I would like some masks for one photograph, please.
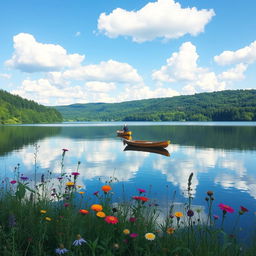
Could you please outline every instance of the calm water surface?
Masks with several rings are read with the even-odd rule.
[[[126,151],[121,138],[116,136],[116,130],[121,128],[123,124],[115,122],[107,123],[69,123],[46,125],[0,126],[0,179],[13,178],[14,167],[19,163],[21,173],[33,179],[34,175],[34,163],[35,143],[39,146],[37,161],[39,175],[43,173],[47,175],[48,171],[53,172],[52,177],[57,178],[60,172],[62,148],[70,150],[65,154],[64,169],[68,174],[76,170],[77,162],[81,160],[79,182],[85,186],[89,194],[95,192],[107,180],[114,176],[118,180],[113,186],[117,200],[124,197],[128,199],[132,196],[137,194],[136,188],[146,189],[150,198],[155,199],[164,211],[174,194],[177,209],[179,209],[179,203],[187,202],[187,183],[189,175],[193,171],[192,187],[194,208],[200,208],[206,212],[207,206],[205,199],[207,190],[214,191],[215,202],[214,213],[221,216],[221,212],[216,205],[220,203],[227,204],[234,208],[236,212],[229,215],[226,221],[226,228],[232,228],[231,224],[237,216],[237,212],[241,205],[249,209],[249,213],[241,217],[240,225],[245,231],[245,238],[248,232],[252,232],[255,226],[256,198],[256,123],[237,122],[207,123],[180,123],[176,122],[170,123],[132,122],[127,124],[133,133],[133,139],[142,140],[171,140],[171,145],[167,147],[170,157],[161,154],[138,151]],[[125,195],[121,192],[125,190]]]

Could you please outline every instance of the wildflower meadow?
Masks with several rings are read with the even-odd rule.
[[[35,166],[34,181],[30,180],[20,172],[19,164],[14,169],[13,179],[7,178],[2,182],[0,193],[0,255],[7,256],[37,256],[64,255],[83,256],[87,255],[98,256],[125,255],[140,256],[160,255],[181,256],[191,255],[198,256],[232,256],[236,255],[253,256],[256,250],[256,242],[252,233],[251,240],[244,244],[238,239],[239,225],[241,218],[251,210],[242,205],[239,209],[234,209],[224,202],[218,205],[220,215],[216,215],[212,209],[215,202],[214,191],[205,191],[205,201],[201,203],[206,205],[207,212],[206,217],[202,217],[202,212],[192,207],[193,198],[191,192],[191,185],[193,181],[193,173],[188,177],[187,196],[187,202],[182,205],[182,210],[175,212],[174,199],[169,202],[167,213],[154,201],[150,198],[147,191],[143,188],[137,189],[129,200],[116,202],[114,199],[113,178],[101,186],[95,191],[88,191],[79,182],[79,167],[81,162],[77,162],[77,168],[70,173],[66,173],[64,162],[68,149],[62,150],[59,176],[55,176],[49,171],[37,178],[38,167],[36,160],[38,148],[35,149]],[[230,233],[225,230],[225,222],[230,214],[236,214],[237,218]]]

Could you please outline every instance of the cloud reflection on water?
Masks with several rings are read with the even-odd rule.
[[[65,155],[64,171],[70,173],[76,170],[77,162],[81,160],[80,170],[80,177],[83,181],[92,180],[96,177],[101,177],[106,179],[114,175],[118,180],[127,182],[132,180],[136,183],[136,178],[141,170],[147,166],[147,169],[151,169],[159,172],[164,175],[165,180],[161,180],[162,183],[169,182],[178,187],[182,193],[186,191],[188,178],[193,171],[192,192],[195,197],[202,175],[207,174],[207,179],[211,186],[220,186],[225,189],[230,189],[232,188],[247,192],[251,197],[256,198],[256,175],[252,170],[252,166],[256,166],[256,158],[247,155],[246,151],[227,151],[219,149],[207,148],[198,148],[194,146],[182,146],[173,144],[168,147],[171,157],[167,158],[163,156],[145,152],[128,151],[123,152],[124,147],[119,141],[106,139],[94,140],[74,140],[70,138],[60,137],[48,138],[38,141],[39,151],[37,159],[38,171],[50,170],[57,176],[61,170],[60,164],[61,160],[62,148],[70,149]],[[31,145],[23,148],[17,152],[13,152],[21,165],[21,169],[29,175],[34,170],[34,147]],[[248,157],[251,161],[248,165]]]

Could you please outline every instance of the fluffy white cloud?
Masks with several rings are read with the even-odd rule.
[[[185,84],[182,90],[183,94],[192,94],[198,92],[209,91],[213,91],[224,90],[226,86],[225,81],[221,81],[215,73],[208,71],[208,69],[197,66],[197,61],[199,57],[196,51],[196,47],[190,42],[186,42],[181,45],[178,52],[174,52],[170,58],[166,60],[166,65],[162,66],[159,70],[154,71],[152,74],[152,78],[156,81],[169,83],[174,82],[180,82]]]
[[[173,0],[158,0],[157,2],[149,3],[139,10],[137,11],[129,11],[119,8],[115,9],[108,16],[105,12],[101,14],[98,20],[98,29],[113,39],[118,36],[131,36],[134,42],[139,42],[149,41],[158,37],[167,39],[178,38],[186,34],[190,34],[194,36],[204,31],[205,26],[215,14],[213,10],[197,10],[195,7],[191,8],[182,8],[181,5]]]
[[[219,75],[219,78],[223,80],[240,80],[244,79],[244,72],[246,71],[247,67],[248,66],[242,63],[241,63],[237,65],[236,64],[235,68],[232,68],[226,71],[225,71]]]
[[[256,61],[256,41],[255,41],[250,44],[250,45],[240,49],[236,51],[226,51],[222,52],[220,55],[214,57],[215,62],[219,64],[220,65],[226,65],[240,63],[250,64]]]
[[[7,60],[6,63],[7,66],[15,68],[25,72],[33,72],[48,71],[59,70],[63,68],[69,68],[78,66],[84,59],[84,55],[74,54],[67,54],[67,51],[63,47],[59,45],[49,44],[45,44],[37,42],[33,35],[25,33],[21,33],[13,37],[15,51],[14,52],[11,59]]]
[[[127,63],[124,63],[113,60],[109,60],[107,61],[103,61],[98,64],[93,65],[81,66],[75,69],[66,70],[62,73],[62,77],[66,79],[83,80],[92,81],[117,82],[125,83],[130,82],[136,83],[142,81],[142,77],[138,74],[137,70]]]
[[[0,78],[9,79],[11,78],[11,75],[9,74],[4,73],[0,73]]]
[[[149,88],[151,87],[144,85],[146,84],[138,84],[134,85],[128,85],[122,90],[118,96],[118,101],[120,102],[132,100],[137,100],[155,98],[170,97],[179,95],[179,92],[176,91],[170,88]]]
[[[114,83],[110,83],[95,81],[90,81],[92,82],[88,82],[84,85],[88,88],[89,91],[98,92],[108,92],[115,89],[116,87]]]
[[[42,104],[49,105],[70,104],[75,102],[79,102],[87,98],[87,94],[83,89],[78,86],[69,87],[60,89],[50,83],[48,79],[28,80],[29,79],[22,81],[22,86],[15,90],[11,91],[11,93],[19,95],[22,97],[33,100]]]
[[[166,61],[166,65],[162,66],[159,70],[153,72],[152,77],[155,81],[156,80],[163,82],[173,82],[179,80],[195,80],[198,73],[200,73],[204,71],[204,69],[198,67],[197,65],[197,61],[199,56],[196,51],[196,47],[190,42],[185,42],[180,47],[178,52],[173,53],[171,57]]]

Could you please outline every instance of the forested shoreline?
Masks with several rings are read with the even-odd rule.
[[[150,99],[124,102],[120,103],[99,103],[77,104],[66,106],[57,106],[56,108],[62,115],[65,121],[256,121],[256,90],[228,90],[209,93],[203,93],[192,95],[188,95],[165,98]]]
[[[47,107],[39,104],[31,100],[24,99],[19,96],[13,95],[3,90],[0,90],[0,124],[11,124],[34,123],[48,123],[61,122],[62,118],[61,114],[55,109],[51,107]]]
[[[0,124],[44,123],[51,123],[65,121],[256,121],[256,90],[229,90],[217,92],[178,96],[166,98],[160,98],[140,100],[117,103],[100,103],[74,104],[66,106],[47,107],[30,100],[24,99],[18,96],[9,93],[0,89]]]

